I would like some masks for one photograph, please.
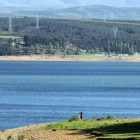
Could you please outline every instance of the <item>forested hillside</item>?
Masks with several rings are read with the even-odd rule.
[[[124,53],[133,54],[133,52],[140,52],[140,22],[138,21],[108,21],[104,22],[99,20],[81,20],[59,19],[40,19],[39,22],[39,29],[36,29],[36,20],[32,18],[28,18],[26,17],[24,18],[16,18],[12,19],[12,26],[14,33],[15,31],[17,36],[18,35],[24,36],[26,34],[41,36],[46,37],[57,37],[61,39],[62,40],[71,42],[75,46],[90,52],[109,52]],[[8,22],[9,18],[0,18],[0,31],[8,31],[8,26],[9,28]],[[116,36],[113,29],[116,29],[117,27],[117,31]]]

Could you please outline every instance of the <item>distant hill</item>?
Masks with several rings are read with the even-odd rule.
[[[122,7],[116,6],[98,5],[94,5],[80,6],[72,7],[68,8],[64,3],[67,1],[65,0],[61,0],[61,1],[62,2],[58,1],[57,2],[59,6],[55,7],[15,7],[6,7],[8,8],[2,7],[0,9],[0,16],[12,16],[10,15],[6,15],[5,12],[11,13],[15,13],[15,16],[18,16],[18,14],[30,16],[39,14],[40,16],[55,17],[68,18],[72,18],[95,19],[106,19],[133,20],[140,20],[140,7]],[[74,3],[78,5],[81,3],[79,2],[78,4],[78,0],[67,0],[69,2],[66,4],[72,4]],[[30,1],[29,1],[29,5],[33,5],[37,4],[37,1],[33,2],[32,0]],[[24,0],[23,5],[21,1],[21,6],[25,6],[24,5],[26,1],[28,3],[26,0]],[[64,7],[66,8],[63,8],[59,5],[63,4],[65,5]],[[40,1],[40,5],[46,2],[44,1],[45,2]],[[87,3],[91,4],[90,0],[87,0]],[[110,0],[107,0],[106,2],[102,3],[104,4],[107,2],[108,2],[108,4]],[[3,2],[5,1],[0,1],[0,5]],[[14,4],[18,5],[19,4],[15,2]],[[53,2],[48,2],[51,4],[53,4]],[[102,2],[102,0],[99,0],[99,2]],[[97,1],[95,0],[94,2],[96,3]],[[132,2],[130,1],[128,4],[129,4]],[[139,4],[140,2],[138,2],[138,6]],[[11,0],[9,0],[10,3]],[[85,0],[83,0],[84,3]],[[45,6],[45,4],[43,5]]]
[[[27,10],[18,11],[20,14],[35,15],[37,14],[49,17],[54,17],[71,18],[77,18],[82,19],[80,18],[87,19],[108,19],[131,20],[140,20],[140,7],[117,7],[101,5],[92,5],[90,6],[81,6],[69,8],[59,9],[43,9],[36,11],[33,10],[33,9],[29,11]]]

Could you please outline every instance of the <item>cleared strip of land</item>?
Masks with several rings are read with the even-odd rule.
[[[22,37],[12,36],[0,36],[0,38],[20,38]]]

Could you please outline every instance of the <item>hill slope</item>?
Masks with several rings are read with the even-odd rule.
[[[71,18],[96,19],[112,19],[129,20],[139,20],[140,18],[140,7],[116,7],[101,5],[92,5],[90,6],[81,6],[69,8],[61,9],[39,9],[38,12],[33,10],[33,9],[29,11],[30,10],[15,11],[21,14],[30,15],[36,15],[38,13],[40,15],[50,17],[54,17]]]

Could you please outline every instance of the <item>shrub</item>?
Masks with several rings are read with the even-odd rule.
[[[74,114],[71,118],[72,121],[76,121],[79,120],[77,116],[75,115]]]
[[[5,132],[5,129],[2,129],[2,132]]]
[[[7,138],[7,140],[10,140],[12,137],[10,134]]]
[[[98,120],[96,121],[104,119],[104,117],[101,117],[96,119]]]
[[[72,122],[72,120],[70,119],[67,121]]]
[[[25,135],[18,135],[18,140],[23,140],[25,137]]]
[[[108,119],[113,119],[113,116],[112,115],[108,115],[107,118]]]

